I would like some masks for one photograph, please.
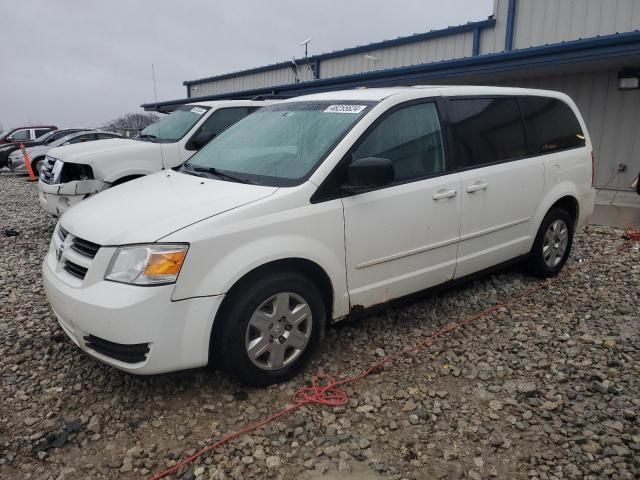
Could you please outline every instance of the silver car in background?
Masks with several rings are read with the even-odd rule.
[[[100,130],[85,130],[73,132],[52,142],[25,148],[28,154],[35,174],[39,175],[41,165],[49,150],[56,147],[99,140],[121,138],[121,135],[113,132],[108,132]],[[27,171],[22,150],[18,149],[9,154],[8,165],[10,171],[18,173],[26,173]]]

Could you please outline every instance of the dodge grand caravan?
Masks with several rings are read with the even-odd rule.
[[[456,280],[514,260],[524,259],[532,273],[545,278],[559,273],[570,253],[574,231],[586,223],[594,204],[592,146],[584,124],[572,99],[561,93],[524,89],[457,86],[352,90],[303,96],[265,107],[224,131],[177,170],[163,171],[88,199],[63,215],[56,228],[43,267],[45,290],[60,324],[69,337],[87,354],[127,372],[149,374],[209,365],[220,366],[249,384],[263,385],[289,378],[305,362],[322,337],[325,325],[372,306]]]
[[[274,102],[247,101],[234,101],[200,102],[181,106],[155,124],[147,126],[136,139],[120,139],[107,142],[96,142],[59,147],[47,153],[40,170],[39,191],[39,202],[42,208],[54,216],[59,216],[70,207],[90,196],[108,188],[148,174],[179,165],[223,130],[262,106]]]

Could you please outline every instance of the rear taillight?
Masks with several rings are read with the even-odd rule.
[[[596,172],[595,157],[595,153],[592,149],[591,155],[592,165],[592,174],[591,185],[594,189],[595,187],[595,178]]]

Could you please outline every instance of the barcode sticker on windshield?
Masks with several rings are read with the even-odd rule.
[[[195,107],[191,109],[191,112],[195,113],[199,115],[201,115],[206,112],[206,109],[204,109],[199,107]]]
[[[366,107],[366,105],[339,104],[335,105],[331,105],[323,111],[326,113],[352,113],[356,114],[362,112]]]

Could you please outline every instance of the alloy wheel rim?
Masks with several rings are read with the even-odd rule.
[[[308,345],[312,330],[312,315],[310,306],[300,295],[290,292],[281,292],[270,297],[255,310],[248,323],[245,338],[245,350],[252,363],[260,369],[270,371],[279,370],[290,365],[300,357]]]
[[[543,258],[547,266],[553,268],[557,267],[563,259],[568,247],[569,231],[567,225],[563,220],[557,219],[549,226],[545,234],[542,250]]]

